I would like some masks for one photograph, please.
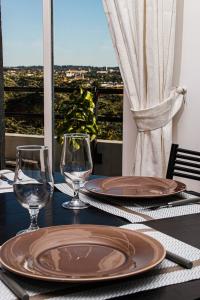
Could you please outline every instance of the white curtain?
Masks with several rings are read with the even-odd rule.
[[[137,126],[138,131],[136,145],[135,161],[132,161],[134,175],[153,176],[165,176],[172,139],[172,118],[178,111],[182,105],[184,100],[185,89],[172,87],[174,59],[175,32],[176,22],[176,0],[102,0],[107,17],[113,43],[116,53],[125,88],[124,98],[128,97],[130,107]]]

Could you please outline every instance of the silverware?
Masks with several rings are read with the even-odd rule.
[[[12,185],[14,181],[7,178],[4,174],[0,174],[0,179],[7,182],[8,184]]]
[[[193,267],[193,262],[185,258],[178,255],[167,250],[166,253],[166,258],[185,268],[190,269]]]
[[[0,267],[0,280],[16,295],[19,299],[24,300],[29,300],[29,296],[23,288],[4,270]],[[191,261],[167,250],[166,253],[166,259],[170,260],[183,267],[187,269],[191,269],[193,266],[193,262]],[[77,288],[76,283],[74,287],[73,285],[72,288]],[[80,287],[83,285],[77,285]],[[72,289],[71,293],[73,291]]]
[[[0,269],[0,280],[16,295],[19,299],[24,300],[28,300],[29,298],[29,296],[25,290],[11,277],[12,276],[1,268]]]
[[[144,208],[147,209],[154,210],[164,208],[169,208],[173,207],[178,206],[189,204],[196,203],[196,202],[200,202],[200,197],[194,197],[196,198],[191,198],[178,200],[171,202],[169,202],[163,205],[155,205],[148,207]]]

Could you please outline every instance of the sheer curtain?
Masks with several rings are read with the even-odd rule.
[[[185,88],[173,88],[172,84],[174,60],[175,31],[176,23],[176,0],[103,0],[103,3],[113,43],[116,53],[125,88],[124,97],[124,102],[128,99],[132,113],[136,123],[138,133],[136,143],[135,154],[132,162],[134,175],[157,176],[165,176],[172,139],[172,118],[180,109],[184,101]]]

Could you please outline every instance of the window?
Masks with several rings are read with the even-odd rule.
[[[74,91],[80,91],[80,87],[92,93],[92,100],[96,105],[94,113],[98,126],[95,138],[102,139],[122,139],[122,81],[116,60],[101,0],[97,1],[91,0],[61,0],[53,1],[54,29],[54,55],[55,111],[55,131],[58,136],[64,132],[59,130],[64,118],[69,118],[69,103],[77,96]],[[15,149],[18,144],[36,144],[43,143],[44,126],[43,109],[44,104],[43,85],[43,28],[43,8],[44,0],[2,0],[2,16],[3,40],[5,92],[6,106],[6,141],[7,145],[6,152],[8,159],[15,156]],[[29,141],[24,139],[24,134],[28,136]]]
[[[39,135],[43,134],[43,35],[42,12],[42,4],[41,0],[17,0],[1,0],[2,20],[3,51],[4,71],[5,100],[6,124],[6,158],[7,162],[11,160],[15,157],[15,149],[18,144],[43,143],[43,139]],[[20,135],[26,135],[26,138]]]

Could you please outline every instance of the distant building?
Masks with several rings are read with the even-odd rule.
[[[84,75],[89,72],[85,70],[71,70],[71,69],[65,72],[66,77],[71,78],[84,79]]]
[[[106,69],[105,71],[101,70],[96,72],[99,74],[108,74],[108,71]]]

